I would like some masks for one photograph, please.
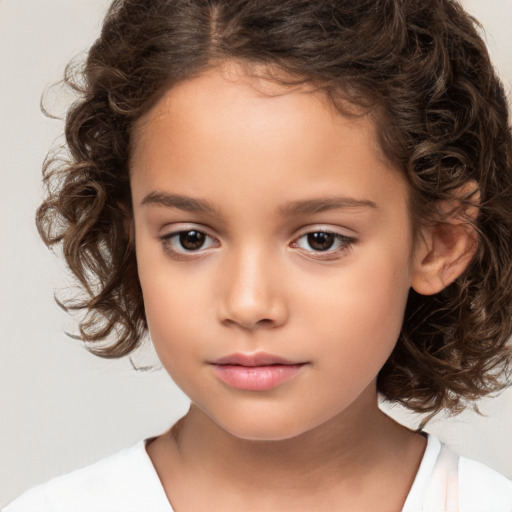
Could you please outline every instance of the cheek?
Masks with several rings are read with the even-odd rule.
[[[144,304],[149,331],[154,348],[162,365],[175,382],[189,397],[193,396],[194,388],[189,389],[190,371],[198,371],[193,365],[197,359],[197,343],[201,332],[205,332],[206,327],[201,325],[199,316],[194,313],[192,306],[199,307],[197,300],[191,301],[187,291],[181,295],[178,291],[178,284],[174,282],[165,287],[163,281],[147,283],[143,286]]]
[[[197,332],[204,332],[207,327],[206,315],[208,310],[206,290],[194,286],[194,280],[189,275],[184,279],[180,279],[180,273],[160,272],[154,269],[149,279],[141,279],[147,322],[155,347],[159,351],[166,346],[180,343],[181,347],[187,347],[187,339],[197,337]]]
[[[344,269],[338,270],[332,278],[332,284],[324,289],[323,293],[316,294],[315,301],[306,296],[304,302],[310,304],[303,310],[308,312],[308,323],[314,324],[319,336],[325,339],[324,352],[333,354],[333,359],[328,364],[340,364],[340,360],[345,360],[345,370],[351,374],[363,373],[370,375],[379,371],[393,349],[400,332],[409,289],[409,262],[407,258],[399,258],[391,252],[382,252],[371,258],[362,259]]]
[[[204,302],[205,296],[195,287],[194,272],[178,272],[171,267],[167,257],[160,247],[155,246],[155,242],[147,237],[142,232],[137,243],[137,258],[139,278],[142,290],[144,305],[149,331],[156,351],[165,366],[168,358],[170,363],[176,359],[166,354],[179,346],[178,355],[184,353],[189,345],[186,339],[192,335],[191,329],[204,329],[204,316],[199,313],[205,309]]]
[[[204,286],[204,280],[196,280],[186,272],[166,272],[162,276],[154,268],[150,278],[145,281],[141,280],[148,327],[155,350],[164,368],[181,390],[195,403],[200,403],[207,396],[212,396],[211,384],[210,380],[197,378],[201,373],[210,348],[209,344],[215,327],[207,313],[212,310],[208,292]]]

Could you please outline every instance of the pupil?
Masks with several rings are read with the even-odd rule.
[[[319,251],[323,251],[327,250],[331,248],[333,244],[335,239],[335,235],[331,233],[321,232],[312,233],[308,234],[308,242],[310,246],[314,249]]]
[[[191,230],[192,231],[184,232],[180,233],[180,243],[182,247],[188,250],[195,250],[200,248],[204,244],[205,238],[205,234],[197,231]]]

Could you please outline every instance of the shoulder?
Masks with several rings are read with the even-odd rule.
[[[156,473],[146,452],[143,441],[134,446],[93,464],[60,477],[55,478],[26,492],[1,511],[6,512],[83,512],[88,511],[103,512],[119,510],[126,512],[145,510],[153,510],[157,512],[172,512]]]
[[[403,508],[402,512],[445,512],[449,511],[466,512],[512,512],[512,481],[484,464],[458,455],[432,435],[428,435],[428,440],[425,452],[409,494]]]
[[[501,474],[482,463],[463,457],[459,457],[458,467],[459,501],[461,511],[476,512],[484,510],[491,512],[512,512],[512,481]]]

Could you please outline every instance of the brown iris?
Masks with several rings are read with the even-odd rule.
[[[315,232],[307,235],[307,240],[310,247],[315,250],[319,251],[323,251],[327,250],[331,248],[334,242],[336,235],[332,233],[322,232]]]
[[[187,250],[193,251],[201,248],[205,241],[206,235],[199,231],[191,230],[189,231],[184,231],[179,234],[179,240],[182,247]]]

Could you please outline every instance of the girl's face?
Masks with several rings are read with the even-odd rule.
[[[137,125],[131,177],[138,267],[149,328],[156,350],[165,368],[197,407],[223,429],[241,438],[275,440],[293,437],[341,416],[352,405],[369,402],[375,408],[376,376],[393,349],[400,330],[411,278],[412,231],[406,183],[378,151],[373,122],[367,117],[348,119],[336,112],[320,94],[304,88],[286,89],[269,82],[252,80],[228,67],[209,71],[171,89]]]

